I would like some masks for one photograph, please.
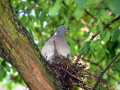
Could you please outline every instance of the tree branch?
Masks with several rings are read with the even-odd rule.
[[[103,70],[98,78],[98,79],[95,84],[92,90],[94,90],[98,85],[99,84],[102,77],[107,70],[111,68],[110,67],[115,60],[120,56],[120,51],[110,62],[104,70]]]
[[[23,12],[25,13],[26,12],[36,6],[36,5],[41,3],[42,2],[38,2],[29,7],[17,13],[17,15],[18,15]]]
[[[107,24],[105,25],[103,29],[107,28],[112,24],[120,19],[120,15],[118,16],[111,21]],[[89,41],[90,44],[90,41],[94,39],[100,32],[99,30],[98,32],[97,32],[93,35]],[[76,61],[76,65],[79,61],[79,60],[84,53],[83,52],[79,55],[78,56]]]
[[[109,23],[105,25],[103,29],[104,29],[108,27],[116,21],[120,19],[120,15],[118,16],[110,22]]]
[[[0,13],[3,13],[1,14],[0,15],[0,57],[2,54],[2,58],[6,59],[10,59],[8,60],[13,63],[11,64],[16,68],[18,72],[21,76],[30,90],[55,90],[62,89],[63,87],[59,80],[53,76],[52,71],[49,67],[49,66],[43,62],[43,57],[42,57],[38,48],[34,42],[33,41],[26,29],[25,29],[14,14],[12,6],[10,2],[10,0],[1,0],[0,3]],[[7,55],[9,56],[6,56]],[[48,69],[49,68],[49,71]]]
[[[93,15],[85,9],[85,12],[95,20],[97,21],[97,19],[98,18],[94,17],[94,15]],[[102,24],[105,25],[105,24],[102,20]],[[111,29],[109,26],[107,28]]]
[[[103,29],[107,28],[112,24],[118,20],[120,19],[120,14],[119,16],[115,18],[107,24],[105,25]],[[92,40],[101,32],[99,31],[95,33],[90,40]]]
[[[96,16],[95,18],[94,16],[95,15],[93,15],[85,9],[85,12],[89,15],[94,19],[97,20]]]

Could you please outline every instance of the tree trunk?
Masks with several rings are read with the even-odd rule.
[[[55,81],[58,81],[45,71],[49,71],[45,67],[45,65],[47,64],[43,63],[42,57],[38,49],[38,48],[29,35],[29,34],[27,31],[21,24],[14,13],[12,6],[9,0],[0,0],[0,56],[9,62],[14,66],[22,77],[25,82],[30,90],[50,90],[61,89],[61,83],[60,85]]]

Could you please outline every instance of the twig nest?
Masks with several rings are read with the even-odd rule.
[[[92,88],[92,86],[87,85],[84,80],[85,79],[90,77],[89,73],[88,75],[88,70],[85,68],[88,66],[81,64],[83,63],[79,63],[75,64],[77,63],[72,63],[70,59],[68,58],[66,58],[62,56],[55,56],[52,63],[50,63],[50,67],[54,70],[54,72],[61,81],[66,88],[70,90],[71,90],[75,89],[72,87],[77,86],[78,86],[86,90],[88,90]]]

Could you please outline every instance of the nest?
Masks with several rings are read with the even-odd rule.
[[[88,72],[87,65],[83,65],[82,63],[76,63],[78,64],[71,62],[73,61],[69,59],[61,56],[61,57],[54,56],[56,57],[52,60],[54,61],[50,64],[50,66],[53,70],[54,72],[61,81],[62,83],[65,87],[66,88],[69,90],[74,90],[74,86],[76,86],[80,87],[85,90],[91,90],[92,88],[93,87],[85,83],[85,79],[88,78],[90,78],[90,74]]]

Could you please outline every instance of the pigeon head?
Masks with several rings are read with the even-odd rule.
[[[68,32],[67,31],[65,26],[64,25],[60,25],[57,29],[56,34],[62,36],[64,36],[64,33]]]

